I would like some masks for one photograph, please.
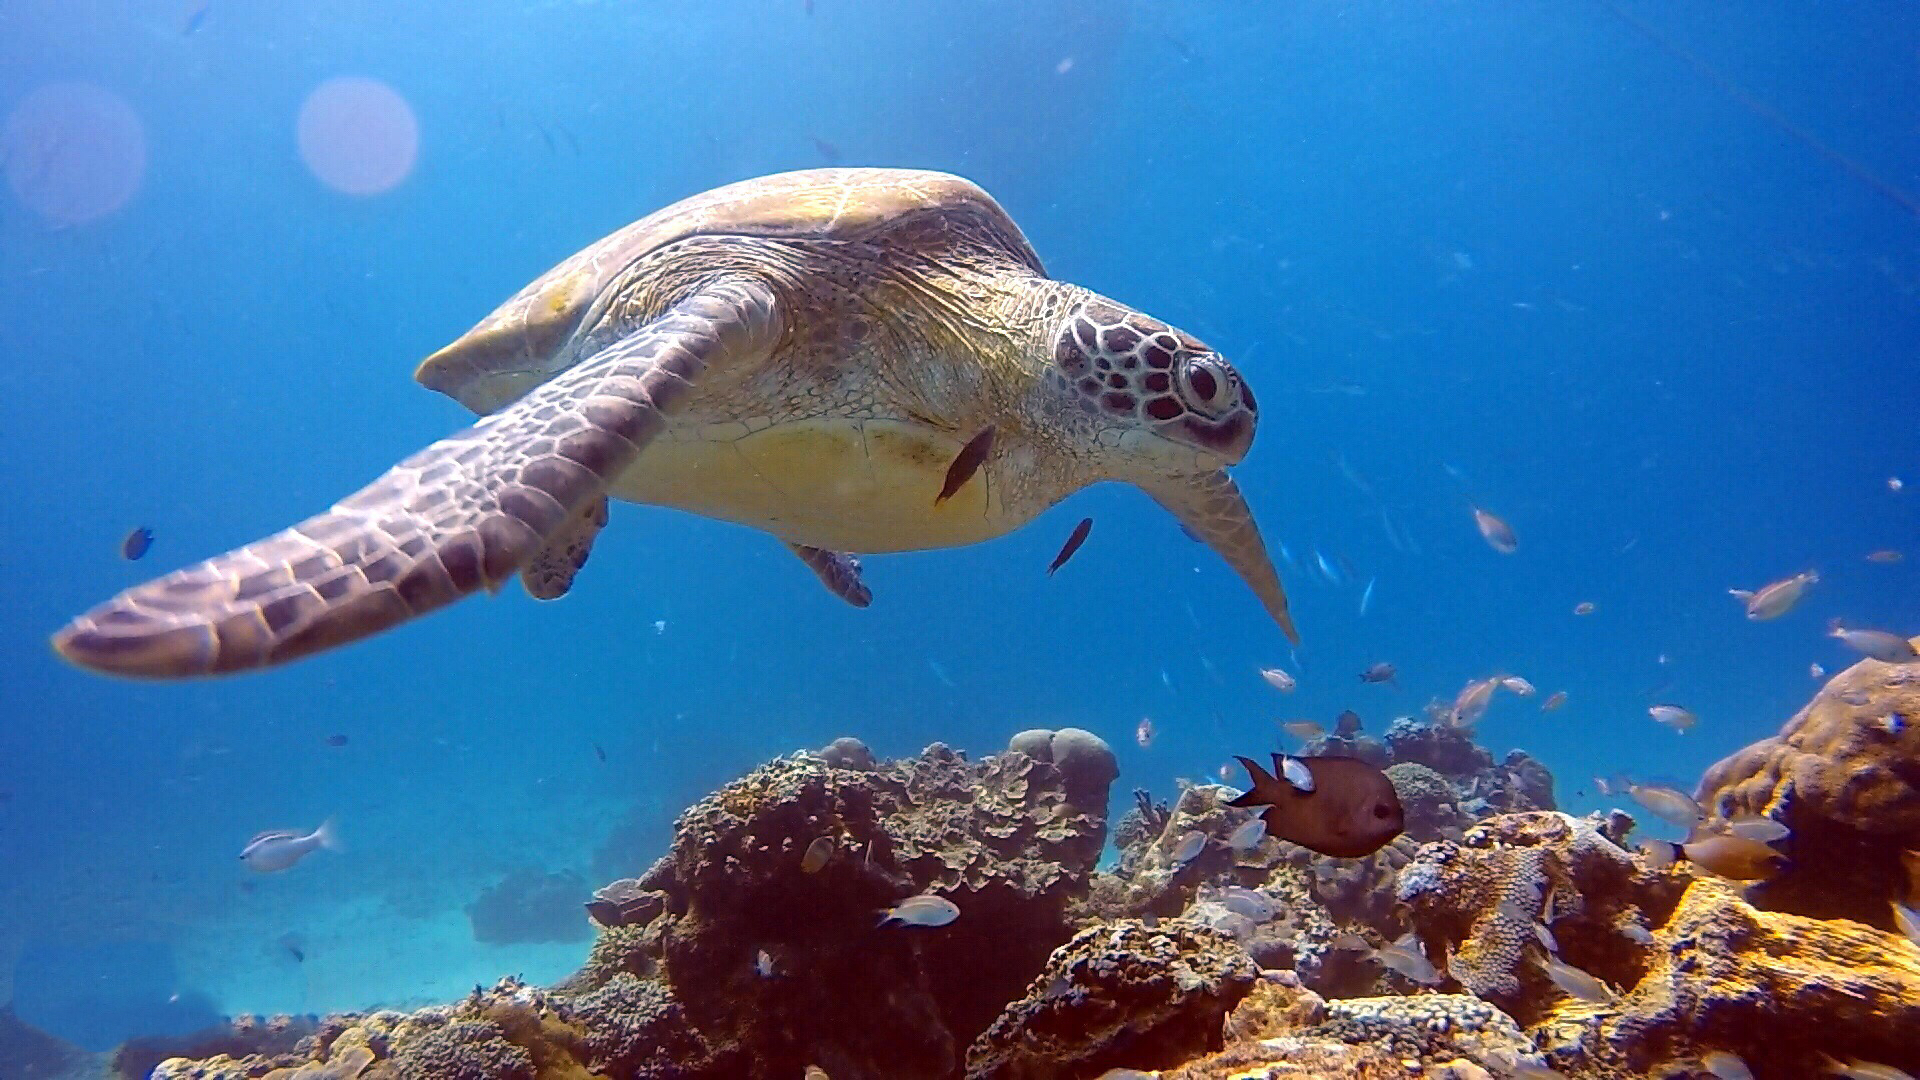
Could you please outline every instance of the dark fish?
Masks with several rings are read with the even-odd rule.
[[[1358,678],[1363,682],[1376,684],[1383,683],[1394,683],[1397,671],[1393,664],[1385,662],[1380,662],[1372,665],[1359,674]]]
[[[1362,728],[1361,717],[1351,709],[1343,711],[1337,716],[1333,733],[1338,737],[1349,738],[1359,733]]]
[[[599,744],[595,743],[593,749],[598,759],[602,763],[606,763],[609,757],[603,747]]]
[[[182,30],[182,36],[189,36],[197,32],[204,24],[211,8],[211,0],[196,0],[189,4]]]
[[[1238,807],[1266,805],[1262,815],[1269,835],[1288,840],[1325,855],[1354,859],[1372,854],[1402,832],[1405,812],[1384,772],[1356,758],[1336,756],[1298,758],[1312,774],[1314,790],[1307,794],[1264,770],[1245,756],[1236,758],[1248,770],[1252,788],[1229,804]],[[1273,755],[1275,773],[1284,771],[1281,754]]]
[[[296,962],[303,963],[305,959],[305,947],[302,938],[294,933],[290,932],[280,936],[277,941],[291,956]]]
[[[347,735],[340,733],[335,733],[326,737],[325,742],[327,746],[337,748],[348,745],[349,739]]]
[[[830,164],[839,162],[841,155],[840,148],[835,144],[817,136],[809,136],[817,152],[824,161]]]
[[[986,460],[991,449],[995,430],[994,425],[989,425],[965,444],[950,466],[944,480],[942,489],[935,499],[936,506],[953,495],[972,478]]]
[[[121,547],[121,553],[124,559],[131,561],[138,560],[148,553],[154,541],[154,533],[150,527],[140,526],[130,531],[123,540]]]
[[[1067,562],[1077,551],[1088,537],[1093,521],[1091,517],[1080,520],[1048,568],[1047,573],[1050,577]]]

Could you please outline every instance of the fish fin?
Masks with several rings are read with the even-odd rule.
[[[595,539],[608,520],[608,499],[603,496],[586,504],[541,546],[520,574],[522,584],[529,595],[538,600],[557,600],[568,592],[577,573],[586,563]]]
[[[1300,639],[1290,614],[1287,597],[1250,510],[1236,484],[1223,469],[1201,475],[1173,477],[1141,485],[1153,499],[1221,556],[1252,590],[1290,642],[1298,644]]]
[[[879,918],[875,927],[884,926],[895,918],[891,909],[876,909]]]
[[[346,849],[334,818],[328,817],[315,831],[314,835],[321,848],[334,853],[344,853]]]
[[[990,453],[995,431],[995,425],[988,425],[965,444],[950,465],[943,481],[942,489],[934,500],[937,506],[959,491],[978,471]]]
[[[1248,758],[1236,755],[1236,759],[1248,771],[1251,785],[1248,791],[1228,802],[1228,806],[1241,807],[1266,804],[1267,797],[1262,794],[1263,790],[1270,790],[1272,786],[1278,782],[1274,776],[1268,774],[1255,762]]]
[[[1729,589],[1728,591],[1731,596],[1744,602],[1752,599],[1755,594],[1751,591],[1738,589]]]
[[[414,454],[332,509],[271,537],[128,590],[67,624],[53,638],[54,648],[71,663],[110,674],[164,678],[200,676],[271,666],[365,638],[484,589],[495,590],[522,567],[585,504],[605,494],[610,481],[634,462],[709,370],[740,369],[771,356],[786,328],[779,301],[767,283],[743,274],[712,278],[658,317],[467,428]],[[438,356],[423,363],[418,378],[434,389],[451,385],[453,362]]]
[[[807,565],[833,594],[855,608],[867,608],[873,599],[871,591],[862,581],[860,562],[852,555],[809,546],[786,542],[786,546]]]

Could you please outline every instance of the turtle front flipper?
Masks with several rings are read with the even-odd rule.
[[[528,595],[540,600],[558,599],[568,592],[577,573],[586,564],[593,543],[609,519],[608,499],[604,495],[590,501],[558,529],[535,554],[519,574]]]
[[[860,562],[853,555],[787,542],[787,546],[813,571],[830,591],[855,608],[866,608],[871,604],[872,595],[861,579]]]
[[[1180,476],[1142,485],[1151,497],[1223,558],[1254,592],[1291,643],[1299,644],[1299,637],[1290,616],[1288,601],[1252,514],[1236,484],[1223,469],[1195,476]]]
[[[179,677],[223,673],[276,664],[362,638],[452,602],[483,587],[495,591],[605,489],[640,453],[708,368],[754,363],[768,358],[784,330],[776,299],[764,282],[728,276],[711,281],[648,324],[541,385],[508,407],[415,454],[333,509],[276,535],[129,590],[66,625],[52,640],[60,655],[86,668],[128,676]]]

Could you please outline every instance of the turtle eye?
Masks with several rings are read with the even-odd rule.
[[[1231,404],[1233,397],[1233,379],[1221,363],[1209,357],[1193,357],[1179,368],[1178,379],[1181,395],[1192,408],[1211,414],[1219,414]]]

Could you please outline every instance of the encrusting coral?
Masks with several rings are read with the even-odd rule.
[[[1522,1023],[1532,1023],[1560,993],[1537,963],[1544,951],[1533,924],[1551,911],[1551,930],[1562,960],[1613,983],[1635,982],[1645,967],[1644,949],[1633,943],[1634,929],[1662,924],[1687,884],[1684,874],[1653,871],[1618,846],[1595,821],[1551,811],[1499,816],[1470,828],[1459,843],[1441,841],[1425,845],[1398,877],[1395,895],[1407,905],[1415,931],[1436,965],[1469,991],[1511,1012]]]
[[[1902,864],[1902,853],[1920,848],[1920,712],[1920,664],[1892,665],[1868,658],[1838,674],[1774,736],[1751,744],[1708,769],[1699,786],[1699,802],[1721,819],[1745,815],[1773,816],[1792,830],[1783,848],[1792,860],[1786,871],[1752,893],[1759,906],[1827,918],[1843,917],[1891,928],[1890,901],[1920,902]]]
[[[1109,1068],[1170,1068],[1223,1044],[1222,1019],[1255,983],[1259,969],[1229,935],[1182,920],[1168,920],[1150,928],[1135,920],[1089,928],[1056,951],[1023,998],[1012,1003],[968,1050],[966,1076],[980,1080],[1034,1080],[1070,1075],[1094,1076]]]

